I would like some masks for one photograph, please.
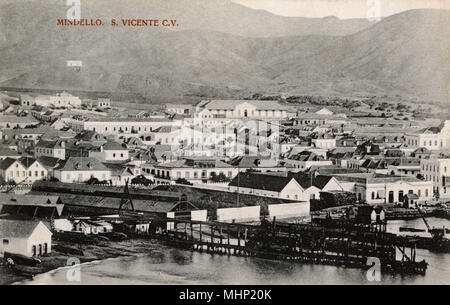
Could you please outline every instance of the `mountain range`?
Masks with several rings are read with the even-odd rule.
[[[317,18],[283,17],[245,7],[227,0],[130,0],[126,5],[118,0],[82,0],[81,18],[102,18],[107,24],[102,27],[56,26],[57,18],[63,18],[68,8],[59,1],[3,1],[0,10],[0,86],[55,89],[136,92],[146,97],[179,97],[188,96],[211,97],[236,97],[258,92],[265,94],[354,96],[381,95],[395,95],[448,102],[450,75],[450,10],[413,10],[390,16],[376,23],[363,19],[341,20],[335,17]],[[179,26],[174,28],[108,26],[110,18],[145,18],[176,19]],[[66,67],[66,60],[81,60],[83,64],[81,70]]]

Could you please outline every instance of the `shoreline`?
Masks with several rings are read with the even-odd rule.
[[[83,248],[84,256],[79,256],[67,254],[56,251],[52,251],[50,255],[41,257],[38,258],[43,262],[38,267],[36,273],[32,277],[23,274],[19,274],[10,267],[3,264],[0,267],[0,285],[8,285],[19,284],[32,279],[37,276],[60,269],[69,267],[66,262],[70,258],[76,258],[80,260],[80,265],[97,262],[100,262],[107,259],[111,259],[123,257],[133,257],[150,251],[158,246],[156,240],[140,238],[132,238],[118,242],[109,241],[100,243],[95,245],[80,245]],[[53,244],[69,246],[75,246],[66,242],[58,241]]]

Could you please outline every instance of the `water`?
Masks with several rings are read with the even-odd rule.
[[[254,258],[240,257],[194,252],[176,249],[157,244],[150,246],[148,254],[131,257],[123,257],[85,264],[81,265],[81,282],[70,282],[66,279],[67,269],[60,269],[36,276],[33,280],[24,282],[23,284],[166,284],[191,284],[195,285],[214,284],[268,284],[272,285],[285,284],[445,284],[450,283],[450,254],[440,254],[432,253],[426,250],[417,249],[417,259],[425,259],[429,264],[426,275],[407,276],[383,274],[380,282],[372,282],[368,281],[364,270],[322,265],[303,264]],[[399,226],[422,228],[426,228],[421,219],[409,221],[394,221],[389,223],[388,230],[397,234]],[[432,226],[440,227],[444,225],[450,228],[450,222],[446,220],[430,218],[429,221]]]

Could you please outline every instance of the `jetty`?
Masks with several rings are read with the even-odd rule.
[[[428,265],[424,260],[416,261],[416,244],[411,239],[373,229],[367,226],[350,226],[338,228],[328,228],[321,226],[280,223],[265,220],[258,225],[231,223],[205,222],[177,219],[166,219],[166,230],[157,230],[157,237],[170,245],[191,250],[216,254],[255,257],[293,261],[303,263],[308,263],[334,265],[366,269],[372,266],[369,262],[375,258],[379,260],[381,265],[381,270],[406,274],[425,274]]]

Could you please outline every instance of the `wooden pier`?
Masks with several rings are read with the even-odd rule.
[[[367,269],[373,266],[368,264],[368,258],[379,258],[382,270],[393,272],[416,274],[425,274],[428,264],[424,261],[416,262],[416,247],[409,239],[393,234],[356,227],[328,228],[306,224],[307,225],[287,224],[264,222],[260,225],[252,225],[232,223],[204,222],[176,219],[167,219],[165,230],[161,230],[156,236],[170,245],[186,249],[215,254],[253,257],[309,263],[333,265]]]

